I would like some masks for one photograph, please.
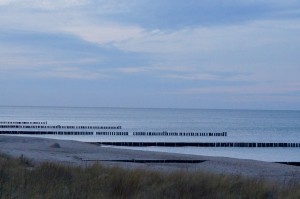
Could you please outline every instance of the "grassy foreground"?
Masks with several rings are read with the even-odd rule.
[[[300,185],[291,185],[282,187],[278,184],[260,180],[249,179],[238,176],[219,175],[196,172],[179,172],[165,173],[141,170],[129,170],[118,168],[112,168],[99,165],[93,165],[86,168],[76,167],[71,167],[49,163],[34,166],[26,158],[14,158],[1,154],[0,157],[0,199],[14,198],[19,199],[30,199],[53,198],[57,199],[64,198],[81,199],[106,198],[170,198],[174,199],[191,198],[300,198]]]

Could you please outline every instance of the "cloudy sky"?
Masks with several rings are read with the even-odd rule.
[[[212,108],[235,109],[285,109],[300,110],[300,0],[245,0],[241,1],[227,0],[96,0],[0,0],[0,105],[35,106],[128,107]]]

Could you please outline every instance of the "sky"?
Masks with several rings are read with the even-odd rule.
[[[245,0],[241,1],[227,0],[100,0],[0,0],[0,106],[55,106],[88,107],[125,107],[170,108],[245,109],[300,110],[300,0]]]

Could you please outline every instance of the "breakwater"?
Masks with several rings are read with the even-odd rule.
[[[54,125],[50,125],[47,121],[0,121],[0,134],[21,135],[82,135],[86,135],[109,136],[179,136],[183,137],[188,136],[210,136],[208,137],[214,136],[218,137],[219,136],[227,136],[227,132],[194,132],[188,131],[184,132],[182,131],[178,132],[158,131],[152,132],[154,131],[137,131],[132,132],[124,131],[121,125],[111,126],[100,126],[78,125],[62,125],[58,124]]]
[[[241,147],[256,148],[254,147],[261,148],[274,148],[278,147],[291,148],[298,148],[300,147],[300,143],[280,143],[282,142],[274,143],[254,142],[203,142],[91,142],[94,144],[103,145],[120,146],[141,147],[148,147],[152,146],[165,147]]]
[[[227,132],[194,132],[188,131],[184,132],[182,131],[178,132],[158,131],[152,132],[154,131],[139,131],[135,132],[121,131],[122,127],[121,125],[111,126],[100,126],[78,125],[61,125],[59,124],[55,125],[51,125],[46,121],[0,121],[0,134],[14,134],[19,135],[17,134],[32,135],[90,135],[113,136],[118,135],[127,136],[172,136],[227,136]]]
[[[133,132],[133,135],[136,136],[227,136],[227,132],[194,132],[172,132],[165,131],[161,132]]]
[[[39,125],[41,124],[35,125],[20,125],[12,124],[14,125],[7,124],[3,125],[3,123],[1,126],[0,124],[0,128],[13,129],[122,129],[122,126],[81,126],[63,125]],[[0,123],[1,124],[1,121]]]
[[[129,132],[123,131],[104,131],[100,132],[86,131],[58,131],[42,130],[44,131],[38,130],[1,130],[1,125],[0,128],[0,134],[7,134],[18,135],[22,134],[27,135],[96,135],[109,136],[113,136],[117,135],[127,136],[131,135]],[[210,137],[215,136],[215,137],[222,136],[227,136],[227,132],[218,133],[204,132],[169,132],[166,131],[162,132],[138,132],[140,133],[133,132],[132,135],[134,136],[206,136]]]
[[[187,159],[110,159],[112,160],[108,159],[104,160],[98,159],[80,159],[84,162],[119,162],[136,163],[194,163],[192,164],[198,163],[202,163],[206,161],[207,160],[203,160]]]

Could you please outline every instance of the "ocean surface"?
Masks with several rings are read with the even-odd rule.
[[[111,125],[116,126],[121,125],[124,130],[132,132],[135,131],[141,131],[196,132],[227,132],[227,137],[213,138],[221,141],[239,141],[286,142],[295,142],[300,143],[300,111],[273,111],[251,110],[217,110],[195,109],[177,109],[123,108],[90,108],[34,107],[0,107],[0,121],[46,121],[53,124],[96,125]],[[175,153],[193,154],[239,158],[269,161],[293,161],[300,162],[300,148],[226,148],[220,147],[216,148],[202,147],[134,147],[134,149],[142,150],[161,151]],[[74,136],[55,136],[50,138],[63,139],[69,139],[85,141],[86,137]],[[211,138],[199,137],[197,141],[208,141]],[[175,141],[179,141],[180,137],[169,137]],[[161,137],[151,137],[146,139],[161,139]],[[107,138],[113,140],[113,136]],[[185,139],[196,139],[194,137]],[[88,138],[93,140],[93,137]]]

